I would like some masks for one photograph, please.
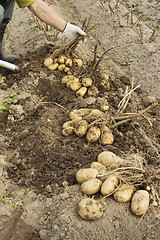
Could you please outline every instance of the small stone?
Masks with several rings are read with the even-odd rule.
[[[2,83],[0,86],[2,90],[6,90],[8,87],[9,86],[5,83]]]

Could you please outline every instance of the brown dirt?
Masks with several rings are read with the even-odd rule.
[[[1,199],[0,208],[1,224],[0,222],[1,239],[42,239],[46,240],[75,239],[95,239],[99,240],[120,239],[159,239],[160,209],[151,207],[143,218],[136,217],[131,213],[129,204],[118,204],[110,197],[103,202],[105,211],[101,219],[91,222],[86,222],[79,217],[77,211],[77,204],[83,196],[76,181],[75,172],[81,168],[89,167],[90,163],[97,160],[97,155],[104,150],[112,151],[119,156],[127,159],[131,155],[139,154],[146,160],[152,177],[160,164],[160,109],[158,105],[142,117],[119,126],[113,129],[114,141],[113,145],[102,146],[99,142],[88,144],[85,137],[79,138],[74,135],[67,137],[62,136],[62,124],[69,119],[68,114],[72,109],[78,109],[82,107],[99,108],[102,103],[107,102],[110,107],[109,114],[114,116],[117,110],[118,104],[123,97],[126,87],[131,85],[131,76],[135,76],[135,86],[140,83],[141,87],[134,91],[125,112],[137,112],[146,108],[155,102],[159,102],[159,52],[160,48],[159,35],[159,1],[135,1],[123,1],[118,10],[121,23],[123,27],[119,25],[116,14],[111,15],[107,3],[104,9],[99,2],[90,0],[85,3],[74,1],[61,1],[55,2],[54,8],[70,20],[77,20],[76,24],[81,25],[85,17],[92,15],[92,22],[99,24],[99,30],[84,43],[80,44],[76,51],[85,61],[89,60],[94,49],[94,43],[99,42],[98,51],[99,57],[107,49],[114,45],[115,49],[109,52],[109,57],[119,57],[124,59],[118,60],[109,60],[101,64],[99,71],[108,70],[110,74],[111,91],[100,91],[98,97],[91,99],[87,96],[81,99],[75,97],[75,93],[61,84],[61,79],[64,74],[57,72],[53,73],[48,71],[43,65],[43,60],[51,49],[42,31],[38,30],[28,9],[21,9],[15,8],[15,13],[6,34],[6,48],[10,46],[20,57],[16,64],[22,69],[20,73],[14,74],[4,69],[0,69],[1,75],[6,76],[5,85],[1,82],[0,97],[0,103],[5,102],[5,96],[16,93],[17,104],[9,104],[14,121],[7,120],[8,112],[3,112],[0,116],[0,195],[7,199],[11,199],[12,203],[6,205]],[[134,22],[143,12],[146,16],[140,23],[139,27],[127,25],[127,16],[132,6]],[[52,41],[58,44],[62,39],[61,33],[55,40],[56,31],[51,28],[48,34],[52,37]],[[159,193],[159,182],[154,178],[155,185]],[[155,28],[155,34],[149,43],[149,39],[152,33]],[[15,209],[15,202],[19,202],[19,207]],[[95,83],[98,87],[99,80],[95,78]],[[110,1],[113,9],[114,1]],[[144,35],[139,35],[142,30]]]

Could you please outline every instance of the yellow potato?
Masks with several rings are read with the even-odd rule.
[[[67,75],[63,77],[61,81],[64,85],[65,84],[70,80],[73,80],[75,77],[72,75]]]
[[[101,135],[101,144],[104,145],[108,145],[106,144],[111,145],[114,141],[114,137],[111,131],[108,129],[108,131],[103,131]]]
[[[75,122],[81,121],[82,119],[83,118],[76,113],[78,112],[75,112],[74,110],[70,112],[69,115],[70,119],[74,121]]]
[[[97,141],[99,139],[100,135],[100,129],[98,127],[94,127],[94,126],[90,128],[87,133],[86,136],[87,141],[92,143],[93,142]]]
[[[105,111],[104,112],[109,110],[109,106],[107,105],[102,105],[101,107],[101,111]]]
[[[66,127],[68,128],[64,128],[62,131],[62,133],[64,136],[68,136],[73,133],[73,127]]]
[[[63,71],[65,68],[66,67],[65,64],[60,64],[58,67],[59,72],[60,71]]]
[[[58,63],[58,59],[56,57],[53,62],[56,63]]]
[[[117,155],[112,152],[108,151],[105,151],[101,152],[98,156],[98,162],[99,162],[105,166],[111,168],[116,168],[124,164],[126,162],[121,158],[117,156]]]
[[[51,71],[53,71],[57,69],[59,65],[57,64],[59,63],[54,63],[56,64],[52,64],[47,68]]]
[[[110,86],[109,77],[107,74],[101,74],[102,78],[100,85],[103,89],[110,90]]]
[[[140,216],[140,215],[144,215],[148,209],[149,205],[149,195],[148,191],[144,190],[140,190],[136,191],[133,195],[131,202],[131,209],[134,214]]]
[[[76,91],[81,88],[81,83],[79,82],[75,82],[74,79],[70,85],[71,90]]]
[[[90,166],[92,168],[94,168],[98,170],[99,174],[107,173],[106,172],[106,167],[100,163],[98,162],[92,162]]]
[[[74,127],[74,131],[76,135],[81,137],[85,135],[87,131],[88,127],[88,124],[86,120],[82,120],[80,121],[75,123]]]
[[[65,74],[66,73],[70,71],[70,68],[69,67],[65,67],[64,70]]]
[[[72,67],[72,60],[70,59],[66,59],[65,65],[68,67]]]
[[[123,203],[130,201],[131,198],[133,194],[135,189],[133,185],[126,184],[122,184],[118,189],[113,195],[114,199],[118,202]]]
[[[48,57],[50,58],[45,59],[44,64],[44,66],[48,68],[53,62],[52,58]]]
[[[76,92],[76,96],[78,96],[82,97],[86,94],[87,90],[87,88],[86,87],[82,87]]]
[[[101,111],[97,109],[94,109],[90,111],[90,115],[93,116],[101,116],[105,114]]]
[[[62,55],[61,54],[58,58],[58,60],[57,60],[59,64],[64,64],[65,63],[66,57]]]
[[[115,189],[118,185],[118,176],[115,174],[110,174],[110,176],[109,174],[103,183],[101,187],[101,193],[104,195],[108,195],[112,194]]]
[[[63,124],[63,128],[73,127],[73,121],[68,121]]]
[[[84,78],[82,81],[82,85],[85,87],[90,87],[91,86],[93,82],[91,78]]]
[[[84,194],[89,195],[91,195],[97,193],[99,191],[102,184],[102,183],[99,179],[93,178],[91,179],[89,179],[81,184],[81,190]]]
[[[83,61],[80,59],[74,59],[73,62],[76,67],[81,67],[83,65]]]
[[[84,219],[88,220],[92,220],[99,219],[101,216],[102,218],[103,212],[103,208],[100,202],[97,201],[93,199],[88,198],[84,198],[86,199],[83,199],[79,202],[78,207],[78,212],[80,216]]]
[[[92,86],[89,87],[88,91],[88,95],[91,96],[97,96],[99,93],[99,91],[97,87],[92,85]]]
[[[99,174],[98,173],[97,169],[91,168],[86,168],[84,169],[80,169],[76,174],[76,178],[77,182],[82,183],[88,180],[89,179],[97,178],[95,177]]]

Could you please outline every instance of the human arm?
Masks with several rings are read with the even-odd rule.
[[[28,7],[30,11],[42,21],[48,25],[49,25],[62,32],[66,38],[67,37],[70,40],[74,40],[77,36],[81,35],[85,35],[85,33],[78,27],[66,22],[64,19],[57,15],[57,13],[49,6],[42,0],[36,0],[34,3],[29,6]]]

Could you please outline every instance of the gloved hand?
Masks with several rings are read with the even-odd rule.
[[[62,33],[63,33],[63,34],[67,39],[68,37],[68,40],[72,41],[80,35],[84,36],[85,34],[86,36],[86,33],[78,27],[72,24],[68,23],[67,23],[65,28]]]

